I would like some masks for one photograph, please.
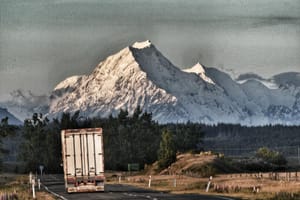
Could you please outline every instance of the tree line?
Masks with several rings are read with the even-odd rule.
[[[262,147],[266,147],[272,150],[280,151],[282,153],[286,156],[293,155],[297,155],[297,146],[300,146],[300,126],[271,125],[252,127],[242,126],[238,124],[219,124],[217,125],[202,125],[202,129],[205,133],[205,137],[203,139],[203,145],[202,147],[206,150],[210,150],[219,152],[224,153],[228,155],[244,155],[255,154],[256,150]]]
[[[49,120],[38,114],[33,114],[32,118],[24,121],[24,125],[20,127],[9,125],[7,119],[2,119],[0,126],[0,140],[8,135],[20,133],[21,137],[19,148],[19,159],[24,165],[18,168],[27,171],[36,171],[38,166],[42,164],[46,167],[47,172],[55,173],[62,172],[61,143],[60,133],[62,129],[83,128],[90,128],[99,127],[103,128],[105,161],[105,168],[112,170],[126,170],[129,163],[138,163],[142,169],[145,164],[150,164],[158,160],[159,167],[163,168],[175,161],[177,152],[190,152],[203,150],[232,149],[235,151],[228,153],[235,153],[242,154],[243,151],[235,152],[236,149],[246,150],[250,148],[257,150],[261,147],[268,147],[271,151],[276,146],[288,146],[299,145],[300,139],[299,134],[300,126],[292,126],[272,125],[256,127],[248,127],[230,124],[208,125],[188,122],[181,124],[159,124],[153,120],[151,113],[144,112],[138,107],[131,116],[126,110],[121,110],[117,116],[112,116],[103,119],[99,118],[85,118],[81,117],[79,112],[75,112],[74,114],[64,113],[57,119]],[[6,153],[4,149],[0,147],[0,159],[2,154]],[[274,154],[268,154],[271,160],[276,160]]]
[[[138,107],[131,116],[127,110],[120,110],[119,114],[115,117],[111,116],[103,119],[99,118],[86,118],[80,117],[79,111],[73,114],[67,113],[63,113],[59,119],[54,119],[50,121],[39,114],[34,114],[31,120],[25,120],[22,132],[23,140],[20,146],[20,160],[23,162],[25,171],[36,171],[39,165],[44,165],[48,173],[57,173],[62,172],[61,142],[60,133],[62,129],[89,128],[101,127],[103,130],[104,146],[105,168],[111,170],[126,170],[129,164],[134,163],[139,164],[141,169],[147,164],[151,164],[158,160],[162,168],[166,167],[175,160],[177,152],[195,151],[199,149],[199,142],[203,136],[200,125],[195,123],[161,125],[154,121],[151,113],[144,112]]]

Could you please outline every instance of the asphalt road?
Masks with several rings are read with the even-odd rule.
[[[178,195],[154,191],[121,184],[106,184],[105,188],[105,192],[89,193],[75,193],[69,194],[65,192],[64,184],[62,175],[48,175],[43,177],[42,182],[50,192],[58,196],[62,199],[67,200],[127,200],[235,200],[227,197],[213,196],[209,196],[194,194],[186,194]]]

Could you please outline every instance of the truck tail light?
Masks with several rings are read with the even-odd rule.
[[[76,179],[72,177],[71,178],[67,178],[67,183],[70,184],[74,184],[76,181]]]

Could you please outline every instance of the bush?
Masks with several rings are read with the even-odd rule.
[[[283,155],[276,151],[273,151],[269,149],[266,147],[261,147],[263,148],[259,148],[256,153],[256,157],[261,159],[269,163],[271,163],[277,165],[283,165],[287,164],[287,161]]]
[[[191,173],[197,176],[204,177],[206,177],[215,176],[215,175],[217,171],[213,164],[212,163],[208,163],[206,164],[195,164],[191,166],[188,170],[189,171],[183,171],[186,173],[190,172]]]

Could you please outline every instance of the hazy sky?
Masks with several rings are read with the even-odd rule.
[[[235,75],[248,72],[254,72],[266,77],[285,71],[300,71],[300,0],[189,0],[118,0],[0,0],[0,100],[12,90],[19,89],[31,90],[35,93],[46,93],[52,90],[57,83],[69,76],[81,74],[89,74],[96,65],[107,56],[116,52],[135,41],[150,39],[160,51],[178,67],[185,68],[193,65],[198,61],[206,66],[215,67],[229,71]]]

